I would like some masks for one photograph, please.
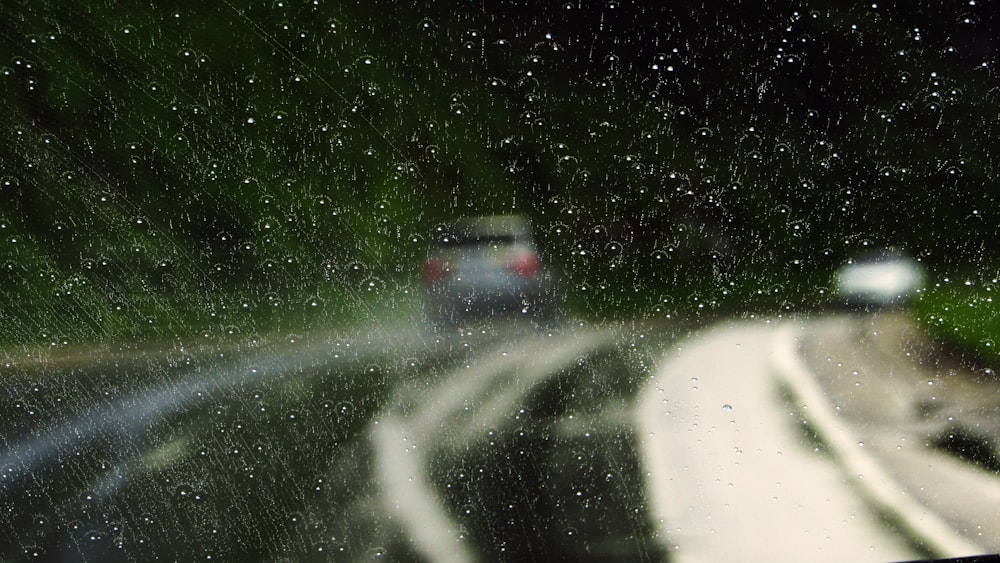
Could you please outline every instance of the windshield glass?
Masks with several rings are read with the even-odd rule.
[[[442,244],[454,246],[468,246],[491,245],[508,245],[514,243],[516,239],[512,236],[492,235],[463,234],[445,240]]]
[[[537,5],[515,0],[482,3],[301,1],[136,3],[12,0],[0,5],[0,408],[0,559],[108,560],[547,560],[906,560],[1000,552],[1000,415],[997,211],[997,14],[987,1],[920,3],[572,1]]]

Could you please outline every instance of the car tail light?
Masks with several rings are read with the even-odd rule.
[[[508,270],[520,276],[528,278],[534,277],[538,273],[540,266],[539,260],[535,254],[531,252],[525,252],[514,255],[508,262],[507,267]]]
[[[449,265],[446,261],[435,258],[431,258],[424,264],[423,275],[425,281],[431,282],[440,281],[448,277],[449,273]]]

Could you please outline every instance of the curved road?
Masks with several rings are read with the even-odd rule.
[[[347,560],[384,556],[439,561],[576,559],[706,561],[839,560],[882,561],[974,553],[997,548],[1000,489],[996,476],[954,456],[973,442],[985,452],[999,435],[997,382],[922,358],[918,337],[900,316],[835,316],[811,320],[723,322],[681,341],[674,331],[633,324],[594,327],[578,324],[545,333],[496,323],[448,336],[435,336],[414,325],[386,327],[360,334],[291,339],[253,348],[163,352],[92,361],[7,361],[0,391],[8,404],[0,454],[0,489],[8,508],[0,518],[4,559],[133,560],[155,553],[166,558]]]
[[[774,327],[761,323],[743,323],[707,331],[702,337],[683,345],[679,354],[665,362],[641,398],[637,413],[644,463],[650,474],[647,483],[653,513],[675,561],[885,561],[915,559],[919,555],[888,531],[845,480],[835,464],[809,446],[798,415],[780,393],[769,360],[776,352]]]
[[[926,374],[900,378],[902,370],[924,371],[911,355],[893,356],[891,351],[920,340],[912,330],[904,343],[878,329],[906,323],[905,317],[888,314],[880,316],[851,316],[777,323],[771,321],[723,323],[676,347],[641,392],[636,412],[647,490],[660,541],[676,561],[895,561],[980,554],[992,548],[1000,513],[996,503],[1000,482],[995,475],[925,446],[928,424],[898,413],[901,402],[910,414],[927,384]],[[978,412],[983,402],[959,396],[951,406],[966,406],[968,414]],[[835,377],[819,364],[835,365],[846,373]],[[955,499],[954,490],[973,494]],[[969,386],[953,381],[956,390]]]

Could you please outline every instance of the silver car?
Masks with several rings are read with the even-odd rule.
[[[898,249],[890,247],[882,250],[869,251],[857,258],[850,260],[837,271],[835,278],[837,291],[846,306],[867,309],[903,305],[910,301],[923,283],[924,278],[923,271],[919,264]]]
[[[451,228],[443,229],[431,249],[423,270],[423,276],[426,292],[426,311],[428,319],[434,326],[447,328],[469,319],[503,315],[526,319],[540,327],[552,322],[556,315],[556,307],[553,275],[540,256],[527,220],[520,216],[487,216],[459,220]]]

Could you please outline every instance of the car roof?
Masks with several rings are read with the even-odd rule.
[[[530,224],[525,217],[518,215],[495,215],[491,216],[470,217],[462,218],[455,222],[454,229],[455,234],[461,238],[471,238],[505,236],[512,236],[516,238],[529,238],[531,233]]]
[[[882,247],[876,247],[863,249],[850,258],[849,263],[877,263],[903,261],[909,261],[910,257],[908,253],[900,247],[892,246],[886,246]]]

